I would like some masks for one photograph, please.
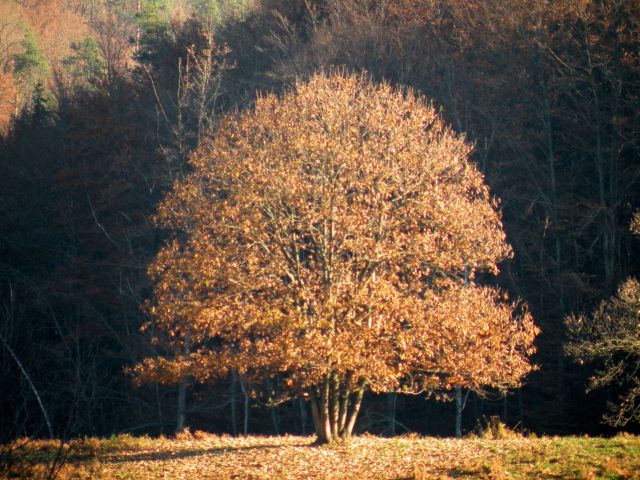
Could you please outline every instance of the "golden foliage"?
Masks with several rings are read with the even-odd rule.
[[[16,110],[16,105],[18,92],[11,72],[3,72],[0,68],[0,135],[4,134],[8,130]]]
[[[91,33],[89,26],[85,18],[72,7],[69,2],[61,0],[40,0],[36,2],[26,1],[21,6],[22,16],[29,26],[33,28],[38,38],[39,49],[41,48],[48,63],[53,67],[58,67],[63,58],[71,54],[71,44],[81,40]]]
[[[630,229],[631,233],[635,235],[640,236],[640,211],[636,211],[633,216],[630,225]]]
[[[373,85],[362,76],[317,74],[281,97],[269,94],[259,99],[253,110],[224,120],[216,137],[199,148],[190,161],[194,172],[178,183],[158,208],[157,223],[175,233],[171,241],[160,251],[149,271],[156,283],[155,301],[150,307],[157,327],[166,332],[177,356],[170,360],[148,360],[136,370],[142,380],[174,382],[189,375],[203,381],[236,370],[254,381],[276,373],[285,375],[285,384],[294,394],[317,395],[322,406],[331,398],[367,388],[377,391],[401,390],[414,393],[441,388],[515,385],[531,368],[527,358],[537,331],[527,311],[516,314],[517,306],[506,301],[498,290],[473,284],[477,271],[498,273],[498,262],[511,255],[497,208],[478,169],[467,159],[472,148],[446,126],[425,99],[384,85]]]

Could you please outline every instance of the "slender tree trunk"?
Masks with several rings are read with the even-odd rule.
[[[474,411],[475,425],[479,425],[479,423],[481,418],[480,409],[480,400],[478,395],[477,395],[475,396],[474,397],[474,403],[473,401],[474,407]]]
[[[518,416],[521,423],[524,420],[523,403],[522,393],[522,389],[518,389],[517,393],[518,407]]]
[[[306,406],[304,400],[300,399],[298,401],[300,416],[300,430],[302,435],[306,435],[306,421],[307,413]]]
[[[278,436],[280,435],[280,427],[278,415],[277,411],[277,407],[271,407],[270,409],[270,413],[275,435]]]
[[[141,11],[141,0],[136,0],[136,26],[135,43],[134,52],[139,55],[140,51],[141,29],[140,25],[141,17],[140,19]]]
[[[455,387],[455,405],[456,409],[455,414],[455,434],[457,438],[462,438],[462,411],[464,407],[462,396],[462,387]],[[464,283],[466,287],[469,283],[469,275],[470,271],[469,266],[466,266],[464,273]],[[466,397],[465,402],[466,404]]]
[[[330,421],[330,408],[329,404],[330,388],[330,379],[328,375],[322,387],[321,402],[321,420],[323,432],[322,433],[322,439],[327,442],[330,442],[332,439],[332,435]]]
[[[270,406],[269,410],[271,419],[273,425],[274,433],[276,436],[280,435],[280,420],[277,406]],[[267,380],[267,386],[270,391],[272,391],[275,398],[279,398],[279,376],[276,376],[275,383],[276,384],[272,384],[271,381]]]
[[[348,374],[343,386],[341,403],[340,407],[339,430],[341,435],[345,431],[350,401],[350,397],[351,393],[350,388],[351,378],[351,374]]]
[[[455,387],[455,404],[456,408],[455,423],[455,434],[457,438],[462,438],[461,424],[462,426],[462,392],[460,387]]]
[[[508,422],[508,397],[505,395],[503,399],[503,422],[506,423]]]
[[[159,423],[163,423],[163,416],[162,409],[161,400],[158,383],[155,383],[155,393],[157,408],[158,415],[158,419]]]
[[[247,389],[247,385],[242,376],[240,376],[240,386],[243,394],[244,402],[244,412],[243,431],[243,435],[248,435],[249,413],[249,393]]]
[[[463,397],[462,392],[462,387],[456,387],[454,391],[455,393],[456,416],[455,423],[455,431],[457,439],[462,437],[462,413],[465,407],[470,394],[471,390],[467,389]]]
[[[387,399],[388,415],[387,413],[388,421],[388,427],[389,435],[394,436],[396,435],[396,414],[397,398],[397,394],[395,392],[387,394]]]
[[[248,435],[249,413],[249,397],[245,391],[244,396],[244,414],[243,431],[243,435]]]
[[[48,414],[45,408],[41,398],[37,390],[30,377],[26,371],[22,364],[14,352],[6,341],[2,335],[0,335],[0,339],[5,347],[9,352],[12,357],[31,388],[38,403],[44,418],[50,438],[54,438],[52,426]]]
[[[331,381],[331,386],[330,425],[332,437],[333,440],[338,440],[340,437],[340,428],[339,424],[340,418],[340,382],[337,374],[333,374]]]
[[[364,394],[365,388],[365,381],[360,381],[358,389],[356,393],[356,397],[353,403],[353,407],[346,426],[344,434],[344,438],[351,438],[358,414],[361,406]]]
[[[186,412],[186,383],[181,381],[178,385],[178,396],[176,430],[176,432],[180,432],[185,428]]]
[[[238,384],[236,371],[232,369],[231,375],[230,398],[231,415],[232,431],[234,436],[238,434],[237,411],[236,399],[237,389],[237,384]]]
[[[311,401],[311,406],[312,418],[314,426],[314,429],[318,438],[318,442],[322,442],[322,435],[323,431],[321,417],[320,408],[315,393],[312,393],[310,403]]]

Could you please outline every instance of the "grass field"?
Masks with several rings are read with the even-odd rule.
[[[103,439],[89,438],[72,440],[64,444],[49,440],[22,440],[3,446],[0,473],[5,478],[46,478],[54,467],[54,477],[62,479],[381,479],[445,479],[449,478],[518,479],[543,478],[593,479],[640,479],[640,436],[621,435],[610,439],[579,437],[557,437],[527,438],[511,434],[502,439],[482,438],[448,439],[408,436],[389,439],[371,436],[356,437],[346,444],[315,446],[312,437],[292,436],[270,437],[240,437],[220,436],[197,432],[193,434],[180,434],[175,438],[156,438],[121,435]]]

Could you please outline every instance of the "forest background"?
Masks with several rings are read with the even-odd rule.
[[[527,301],[540,331],[534,361],[540,368],[528,378],[526,386],[505,396],[469,394],[463,416],[464,431],[473,430],[483,418],[498,415],[508,424],[540,433],[608,433],[610,428],[599,422],[609,402],[615,402],[620,392],[615,385],[586,394],[585,389],[596,365],[578,365],[565,355],[567,316],[590,312],[626,278],[639,272],[638,241],[628,232],[633,213],[640,205],[640,2],[636,0],[472,0],[22,0],[0,1],[0,252],[0,441],[23,435],[103,435],[119,432],[172,432],[181,413],[187,425],[214,432],[249,433],[312,433],[311,421],[304,402],[295,400],[273,408],[235,375],[214,385],[135,386],[125,371],[143,359],[164,353],[162,345],[148,342],[153,332],[139,330],[149,319],[140,307],[152,292],[146,269],[165,237],[149,220],[164,193],[187,171],[187,157],[214,128],[223,113],[251,107],[258,91],[278,91],[322,68],[340,67],[355,71],[366,70],[373,79],[408,86],[431,98],[447,122],[475,145],[474,158],[501,205],[507,237],[516,254],[497,277],[502,288]],[[383,434],[411,431],[441,435],[453,434],[454,405],[430,399],[391,394],[366,397],[358,429]]]

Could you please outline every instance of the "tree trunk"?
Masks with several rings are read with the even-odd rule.
[[[347,374],[347,376],[342,389],[342,397],[340,405],[339,431],[342,432],[346,427],[348,413],[350,402],[350,396],[349,385],[352,379],[351,374]]]
[[[388,416],[387,414],[388,422],[388,429],[389,435],[394,436],[396,435],[396,413],[397,395],[395,392],[387,394],[387,398]]]
[[[237,384],[238,384],[236,371],[232,369],[231,376],[230,397],[231,415],[232,431],[234,436],[238,434],[237,413],[236,397],[237,389]]]
[[[161,399],[159,389],[159,384],[155,382],[155,386],[154,390],[157,408],[158,417],[158,421],[159,423],[163,423],[163,414],[162,410]]]
[[[344,434],[344,438],[350,438],[352,434],[355,424],[362,402],[364,394],[365,388],[365,384],[364,380],[361,380],[357,391],[355,400],[353,404],[353,408],[349,417],[348,423],[347,423]]]
[[[318,438],[319,444],[321,441],[322,425],[320,412],[320,408],[317,400],[315,394],[312,393],[310,401],[311,405],[312,418],[314,426],[314,429]]]
[[[461,427],[462,421],[462,392],[460,387],[455,387],[455,403],[456,407],[455,424],[455,434],[458,439],[462,437]]]
[[[332,439],[337,441],[340,437],[340,425],[339,427],[340,419],[340,381],[337,374],[333,374],[331,381],[330,417],[330,424]]]
[[[298,401],[300,413],[300,430],[302,435],[306,435],[306,421],[307,413],[306,406],[303,400],[299,399]]]
[[[244,400],[244,412],[243,431],[243,435],[248,435],[249,411],[249,393],[247,389],[247,385],[242,376],[240,376],[240,386],[243,394]]]
[[[508,398],[505,393],[505,395],[503,399],[503,422],[506,424],[508,421]]]
[[[328,375],[322,387],[321,398],[321,417],[322,439],[328,443],[332,441],[332,436],[330,422],[330,379]]]
[[[318,443],[330,443],[348,439],[352,434],[363,398],[365,387],[365,382],[361,380],[355,392],[350,390],[347,382],[340,382],[338,375],[328,375],[318,391],[311,394],[311,408],[313,421]]]
[[[141,19],[141,12],[141,1],[137,0],[136,5],[136,28],[135,41],[134,52],[138,55],[140,52],[141,29],[140,23]]]
[[[280,418],[278,408],[276,405],[271,405],[269,408],[271,420],[273,425],[274,435],[279,436],[280,434]],[[271,391],[274,398],[278,398],[280,391],[280,379],[277,375],[275,379],[275,384],[268,380],[265,382],[270,392]]]
[[[36,388],[30,377],[17,356],[2,335],[0,335],[0,340],[5,347],[9,352],[11,356],[15,361],[30,387],[37,401],[43,415],[49,436],[49,438],[54,438],[53,429],[46,409],[37,389]]]
[[[462,412],[466,405],[469,395],[471,391],[467,389],[463,397],[462,392],[462,387],[456,387],[454,391],[455,391],[456,416],[455,423],[455,433],[457,438],[462,438]]]
[[[185,426],[186,412],[186,383],[181,381],[178,385],[178,398],[177,413],[176,432],[179,432],[183,430]]]

